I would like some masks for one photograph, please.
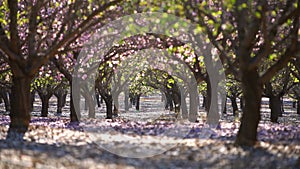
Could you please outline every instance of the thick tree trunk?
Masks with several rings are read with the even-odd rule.
[[[48,95],[44,95],[40,94],[41,102],[42,100],[42,105],[41,116],[43,117],[47,117],[48,115],[49,101],[51,97],[51,96]]]
[[[77,91],[79,92],[75,92],[73,93],[72,81],[71,83],[70,81],[70,121],[73,122],[79,122],[80,116],[80,112],[76,113],[76,110],[80,111],[80,99],[79,101],[80,96],[79,91],[80,93],[79,88]],[[74,107],[77,106],[76,108]]]
[[[89,95],[87,99],[89,113],[88,114],[89,118],[95,118],[95,103],[93,98],[92,95]]]
[[[100,109],[101,105],[100,100],[100,96],[97,92],[96,94],[96,99],[97,105]]]
[[[171,93],[173,93],[172,98],[174,104],[174,108],[177,118],[180,112],[181,104],[181,95],[179,90],[174,91]]]
[[[30,115],[30,94],[31,96],[30,89],[32,77],[25,76],[21,77],[12,76],[12,80],[11,97],[10,102],[11,100],[11,105],[10,120],[11,120],[7,136],[7,139],[22,139],[29,126],[31,116]]]
[[[119,103],[118,96],[119,98],[119,93],[115,93],[115,96],[113,96],[113,100],[114,104],[113,114],[114,116],[118,116],[119,112]]]
[[[255,70],[251,70],[253,71],[244,71],[242,77],[242,85],[243,95],[245,103],[244,105],[240,128],[239,129],[235,143],[238,145],[244,145],[251,146],[255,144],[257,140],[257,129],[260,118],[260,110],[262,94],[262,85],[258,83],[259,80],[259,76],[257,71]]]
[[[88,110],[88,117],[91,118],[95,118],[95,104],[96,104],[92,95],[87,89],[86,91],[83,95],[85,99],[85,110]]]
[[[60,114],[58,115],[62,114],[62,109],[65,105],[67,93],[63,92],[58,92],[60,93],[56,93],[55,95],[57,98],[57,114]]]
[[[113,100],[111,95],[106,96],[108,97],[101,97],[103,98],[106,105],[106,114],[107,114],[106,118],[108,119],[112,119],[113,115]]]
[[[181,107],[182,113],[181,111],[182,115],[183,120],[184,119],[188,119],[188,112],[186,100],[186,95],[184,94],[184,90],[182,89],[180,90],[182,98],[181,99]]]
[[[190,122],[195,122],[197,121],[198,111],[198,102],[199,104],[197,89],[193,90],[192,89],[190,93],[189,94],[190,100],[190,104],[189,119]]]
[[[208,87],[207,88],[207,94],[208,98],[207,101],[209,102],[208,105],[209,106],[208,109],[209,110],[207,116],[207,122],[209,125],[216,126],[219,124],[220,115],[219,115],[218,98],[218,90],[217,92],[218,87],[218,83],[215,81],[210,82],[209,77],[208,79],[207,86],[210,86]]]
[[[236,97],[230,97],[232,108],[233,114],[235,117],[237,110],[238,112],[238,105],[237,107]]]
[[[270,117],[271,122],[276,123],[278,123],[278,118],[280,113],[281,115],[281,103],[280,96],[271,96],[270,99],[269,106],[271,110],[271,119]]]

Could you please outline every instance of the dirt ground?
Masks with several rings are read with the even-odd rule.
[[[80,123],[69,123],[68,116],[68,107],[65,107],[62,116],[56,116],[55,103],[56,98],[52,98],[49,113],[49,118],[39,118],[40,103],[38,99],[35,105],[33,115],[29,131],[25,134],[24,141],[5,140],[9,122],[9,116],[4,112],[0,115],[0,168],[39,168],[43,169],[58,168],[101,168],[105,169],[126,168],[168,168],[172,169],[181,168],[220,168],[224,169],[239,168],[284,168],[290,168],[295,169],[300,168],[300,118],[288,102],[283,115],[279,120],[280,124],[273,124],[269,122],[269,109],[265,103],[262,107],[262,119],[259,125],[258,134],[259,143],[252,148],[234,146],[234,141],[239,125],[239,120],[230,114],[223,115],[220,121],[220,125],[215,128],[210,128],[205,125],[205,113],[200,109],[199,123],[189,123],[185,121],[181,121],[176,125],[170,121],[162,119],[153,120],[154,110],[149,111],[130,111],[113,120],[105,120],[105,107],[97,108],[97,118],[93,120],[87,120]],[[173,115],[169,112],[161,112],[165,117]],[[185,133],[183,135],[177,134],[181,132]],[[144,103],[148,102],[144,99]]]

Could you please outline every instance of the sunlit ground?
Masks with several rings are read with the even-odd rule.
[[[49,112],[49,118],[38,117],[41,103],[36,99],[31,125],[22,142],[10,140],[5,140],[6,132],[8,128],[9,120],[8,115],[1,115],[0,126],[0,168],[297,168],[300,164],[300,123],[299,117],[289,103],[285,105],[285,114],[279,120],[280,124],[273,124],[269,122],[269,110],[265,100],[262,106],[262,120],[259,125],[258,134],[259,143],[253,148],[240,148],[233,145],[239,125],[239,119],[231,115],[230,103],[228,103],[228,114],[222,116],[220,125],[216,128],[208,128],[205,124],[206,115],[201,107],[199,114],[199,123],[192,123],[182,120],[178,120],[174,124],[174,113],[160,109],[164,106],[159,97],[147,97],[141,99],[141,108],[139,112],[132,107],[129,112],[124,112],[121,107],[120,117],[113,120],[105,120],[105,108],[103,103],[101,108],[96,108],[96,119],[90,120],[85,120],[79,124],[70,124],[68,120],[68,101],[62,116],[56,116],[55,98],[53,96]],[[124,158],[127,156],[136,158]]]

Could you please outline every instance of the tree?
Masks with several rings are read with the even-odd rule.
[[[71,1],[65,1],[61,0],[57,1],[27,1],[9,0],[0,3],[2,13],[0,21],[0,50],[4,57],[2,58],[10,65],[12,72],[11,107],[10,117],[11,121],[8,133],[7,138],[22,138],[28,128],[30,120],[30,85],[32,80],[41,67],[58,54],[66,52],[64,48],[73,42],[85,32],[101,20],[101,13],[104,12],[122,0],[117,0],[101,2],[95,1],[94,2],[77,0]]]
[[[269,102],[269,106],[271,110],[271,119],[270,117],[271,122],[277,123],[278,122],[278,118],[280,115],[281,117],[283,112],[282,108],[283,106],[281,100],[281,98],[297,83],[294,83],[290,74],[290,68],[288,67],[286,67],[269,81],[265,85],[265,92],[264,92],[267,97],[269,97],[270,101]]]
[[[242,120],[236,140],[236,144],[241,145],[254,145],[257,140],[257,129],[260,118],[260,107],[263,88],[263,84],[267,82],[280,70],[287,65],[291,58],[299,54],[299,12],[299,0],[285,1],[248,1],[244,0],[222,1],[204,1],[198,4],[188,0],[183,2],[184,11],[187,18],[195,22],[199,23],[201,31],[207,34],[209,39],[218,50],[222,61],[225,66],[236,78],[240,80],[243,93],[244,103]],[[277,54],[272,66],[271,64],[265,71],[261,73],[260,68],[263,62],[269,59],[272,54]]]

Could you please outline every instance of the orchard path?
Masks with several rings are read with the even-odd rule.
[[[8,130],[9,118],[3,111],[0,117],[0,168],[39,168],[43,169],[52,168],[101,168],[105,169],[110,168],[114,169],[117,168],[159,168],[163,169],[168,168],[172,169],[179,168],[220,168],[224,169],[237,168],[300,168],[300,118],[289,105],[285,109],[284,116],[280,118],[280,124],[273,124],[268,121],[269,115],[267,107],[264,102],[263,107],[262,120],[259,125],[258,135],[259,143],[252,148],[247,148],[235,147],[233,144],[239,125],[238,120],[233,118],[230,114],[222,117],[220,125],[215,129],[208,129],[204,127],[205,115],[200,109],[200,119],[199,123],[188,124],[182,120],[183,124],[191,129],[189,133],[184,138],[173,136],[167,137],[161,134],[167,130],[181,130],[173,126],[170,120],[149,120],[149,116],[153,115],[153,113],[145,113],[132,110],[131,113],[121,113],[121,116],[112,121],[104,119],[104,107],[97,109],[97,119],[81,124],[70,124],[68,120],[68,107],[64,107],[64,112],[62,116],[55,116],[55,98],[52,98],[49,113],[49,118],[44,118],[38,117],[41,103],[37,100],[35,104],[31,125],[29,130],[26,134],[23,142],[11,140],[5,140],[6,132]],[[162,150],[171,142],[176,143],[177,145],[161,154],[146,158],[128,158],[119,156],[109,152],[102,148],[101,145],[116,147],[126,146],[134,152],[140,153],[146,150],[138,145],[148,144],[157,150]],[[95,125],[101,132],[96,141],[86,129],[84,125]],[[135,137],[136,141],[121,139],[126,137]],[[164,117],[171,117],[172,113],[168,112],[164,112]],[[104,135],[108,132],[112,136],[107,139]],[[143,99],[144,103],[146,103],[147,99]],[[113,128],[113,132],[107,130]]]

